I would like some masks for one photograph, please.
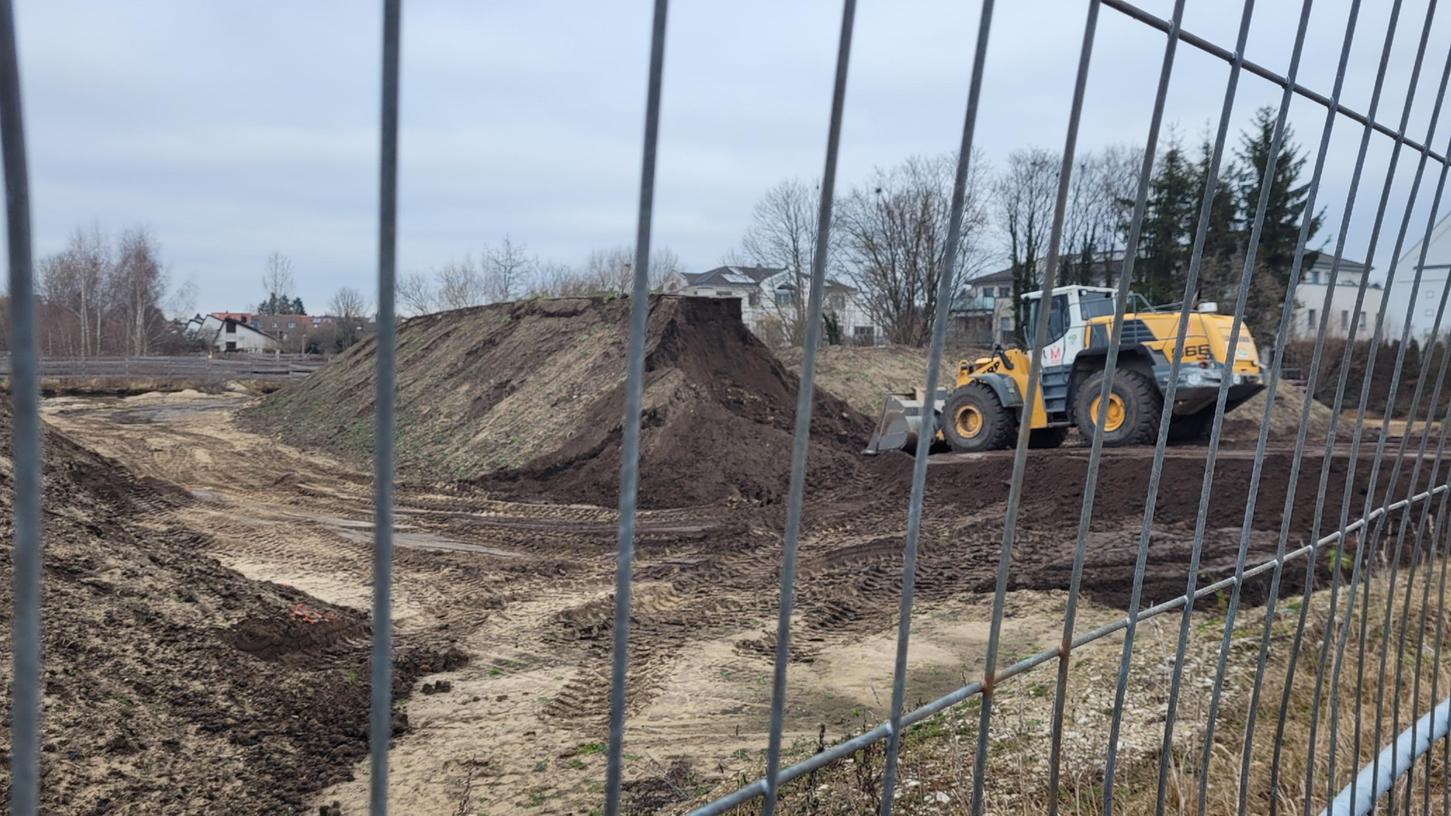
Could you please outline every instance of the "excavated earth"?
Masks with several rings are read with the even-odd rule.
[[[448,669],[405,704],[410,729],[393,747],[393,791],[405,813],[586,812],[597,805],[608,700],[626,300],[570,299],[489,306],[409,320],[399,327],[398,502],[395,614],[402,643],[420,649],[417,670]],[[362,344],[305,380],[269,396],[179,394],[100,400],[52,400],[48,420],[139,474],[100,492],[117,507],[51,533],[98,558],[133,558],[125,567],[88,569],[108,587],[56,576],[49,639],[55,654],[77,651],[65,634],[102,630],[76,617],[135,607],[138,582],[156,582],[123,645],[81,635],[72,675],[55,662],[56,684],[146,682],[145,690],[71,692],[82,700],[154,700],[169,720],[145,733],[185,733],[182,756],[225,756],[312,806],[366,811],[363,739],[371,502],[372,346]],[[628,699],[626,797],[633,812],[673,811],[720,778],[751,772],[764,734],[797,379],[745,330],[730,302],[662,297],[651,299]],[[792,648],[791,737],[815,740],[819,723],[836,733],[879,720],[890,677],[912,462],[907,455],[861,456],[871,420],[822,390],[815,397]],[[1014,463],[1010,452],[935,456],[927,474],[908,690],[914,702],[951,690],[980,669]],[[1068,448],[1029,454],[1013,546],[1006,638],[1017,658],[1058,643],[1090,451]],[[1118,618],[1129,599],[1153,451],[1105,450],[1086,545],[1080,630]],[[1255,502],[1246,549],[1250,564],[1273,557],[1289,484],[1290,450],[1277,437],[1253,492],[1251,451],[1223,450],[1216,465],[1199,576],[1201,584],[1233,572],[1248,502]],[[1170,448],[1159,485],[1142,595],[1147,605],[1184,592],[1205,466],[1204,447]],[[159,795],[241,796],[243,773],[222,762],[211,785],[191,789],[129,763],[109,801],[127,801],[145,781]],[[1322,461],[1316,454],[1303,460],[1289,526],[1290,548],[1309,540]],[[127,655],[131,672],[81,670],[80,661],[107,649]],[[1329,461],[1327,505],[1338,509],[1348,463],[1341,450]],[[1146,729],[1163,717],[1152,688],[1138,693]],[[297,602],[325,617],[325,624],[299,624],[290,616]],[[123,480],[120,466],[75,448],[103,474]],[[189,724],[177,707],[216,718],[216,731]],[[74,782],[79,792],[112,778],[100,767]],[[1153,628],[1142,633],[1145,652],[1160,660]],[[1287,593],[1303,578],[1300,569],[1286,571]],[[170,750],[148,737],[142,752]],[[138,763],[116,749],[108,762]],[[94,728],[99,746],[114,735]]]
[[[297,811],[314,793],[351,775],[352,762],[366,751],[367,683],[369,622],[367,616],[277,584],[249,580],[204,553],[211,542],[206,531],[175,523],[174,514],[195,500],[172,482],[134,475],[124,466],[79,445],[62,433],[45,431],[44,497],[42,811],[61,813],[271,813]],[[397,693],[405,699],[416,677],[455,666],[463,655],[446,648],[404,641],[397,652]],[[0,461],[0,524],[11,537],[13,472],[9,458]],[[11,609],[10,580],[0,586],[0,608]],[[0,652],[11,654],[9,625],[0,630]],[[0,572],[11,573],[11,549],[0,550]],[[0,410],[0,437],[10,434],[9,413]],[[0,733],[0,748],[9,762],[9,729]],[[9,773],[0,778],[0,797],[9,798]],[[394,727],[406,732],[406,717],[398,716]]]

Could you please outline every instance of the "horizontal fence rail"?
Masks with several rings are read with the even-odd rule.
[[[319,355],[257,355],[208,356],[164,356],[65,358],[48,357],[38,360],[38,374],[42,380],[141,379],[226,381],[231,379],[284,380],[305,377],[321,368],[328,359]],[[2,355],[0,359],[0,378],[11,378],[14,367],[11,355]]]

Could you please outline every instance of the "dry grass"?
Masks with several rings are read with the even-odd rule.
[[[1406,573],[1402,569],[1393,598],[1389,593],[1388,564],[1380,564],[1372,585],[1362,688],[1357,690],[1357,645],[1363,593],[1358,599],[1340,679],[1337,762],[1333,787],[1327,777],[1330,711],[1328,683],[1317,710],[1311,707],[1330,601],[1327,589],[1316,592],[1309,606],[1305,635],[1286,712],[1277,801],[1278,813],[1301,813],[1310,730],[1316,724],[1312,804],[1315,813],[1391,738],[1434,705],[1431,679],[1436,678],[1436,698],[1451,694],[1451,646],[1439,664],[1432,664],[1437,623],[1451,623],[1437,586],[1446,562],[1438,562],[1418,568],[1406,609]],[[1241,775],[1241,757],[1264,617],[1263,609],[1240,609],[1231,646],[1206,787],[1205,814],[1236,813],[1243,783],[1246,813],[1270,813],[1270,775],[1285,674],[1302,594],[1285,598],[1274,621],[1268,664],[1263,676],[1247,778]],[[986,791],[986,813],[1046,813],[1050,725],[1057,664],[1049,663],[1003,684],[995,702]],[[1118,769],[1115,778],[1115,812],[1130,816],[1156,812],[1159,758],[1169,671],[1180,616],[1172,613],[1140,626],[1123,717]],[[1102,812],[1104,754],[1122,639],[1116,636],[1075,652],[1066,699],[1060,813],[1091,814]],[[902,813],[969,813],[980,701],[976,697],[909,730],[904,741],[895,811]],[[1204,723],[1224,619],[1222,607],[1194,613],[1164,807],[1166,813],[1196,813]],[[877,745],[783,788],[781,813],[840,814],[867,812],[879,804],[882,751]],[[1440,747],[1432,752],[1429,778],[1418,762],[1411,786],[1415,813],[1427,789],[1436,803],[1443,793],[1445,758]],[[1384,721],[1376,738],[1377,688],[1387,689],[1379,710]],[[709,796],[717,796],[750,779],[724,781]],[[814,752],[816,745],[796,745],[791,762]],[[1407,622],[1398,684],[1396,674],[1402,623]],[[1389,638],[1382,630],[1387,602],[1393,604]],[[1377,677],[1382,651],[1389,647],[1383,685]],[[1353,729],[1357,713],[1363,729],[1358,750]],[[1401,800],[1407,788],[1403,780],[1395,795]],[[739,812],[756,812],[754,803]]]
[[[926,350],[908,346],[855,347],[851,346],[825,346],[818,350],[815,378],[817,387],[837,396],[858,411],[874,419],[880,415],[885,395],[890,392],[910,393],[925,383]],[[942,384],[950,387],[960,358],[971,359],[981,355],[970,350],[951,350],[944,355],[940,375]],[[800,374],[802,352],[798,347],[779,350],[776,354],[793,373]]]

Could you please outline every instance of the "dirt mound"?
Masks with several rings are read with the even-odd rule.
[[[1299,429],[1306,398],[1305,390],[1299,385],[1282,380],[1277,384],[1275,401],[1270,417],[1269,439],[1285,441],[1294,439]],[[1254,443],[1258,437],[1260,424],[1263,419],[1267,392],[1262,391],[1225,417],[1222,435],[1226,441]],[[1333,413],[1330,408],[1318,401],[1312,400],[1307,438],[1307,445],[1323,444]]]
[[[623,299],[582,298],[515,302],[435,314],[403,322],[398,332],[398,463],[404,479],[466,481],[507,497],[613,505],[617,495],[629,303]],[[644,507],[679,507],[736,499],[773,505],[785,494],[798,381],[742,325],[736,301],[658,296],[651,298],[643,410],[640,501]],[[374,344],[367,341],[308,378],[269,397],[248,413],[249,422],[290,442],[365,458],[372,452]],[[863,467],[858,454],[870,432],[870,421],[837,398],[819,393],[813,415],[809,483],[822,486],[850,478]]]
[[[156,520],[191,498],[169,483],[136,477],[118,463],[83,448],[58,432],[45,432],[44,500],[42,809],[47,812],[98,813],[111,811],[265,813],[300,812],[313,792],[347,777],[367,747],[368,620],[358,613],[324,604],[291,588],[249,580],[202,554],[208,541],[200,532]],[[416,676],[449,662],[439,651],[403,646],[399,651],[398,692],[406,694]],[[13,475],[9,459],[0,459],[0,526],[10,525]],[[10,629],[0,629],[0,652],[10,653]],[[0,407],[0,437],[9,435],[9,413]],[[10,583],[0,584],[0,606],[10,607]],[[10,572],[10,549],[0,550],[0,572]],[[9,755],[9,731],[0,731],[0,750]],[[8,798],[8,776],[0,780],[0,799]]]

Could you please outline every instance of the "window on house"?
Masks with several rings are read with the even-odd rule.
[[[753,307],[759,307],[760,303],[760,296],[759,292],[752,291],[748,295],[747,299],[750,306]]]
[[[1366,322],[1365,319],[1365,312],[1361,311],[1359,315],[1359,319],[1358,324],[1360,326],[1364,326]]]
[[[1349,310],[1342,310],[1341,315],[1341,330],[1348,330],[1349,326]]]
[[[1317,317],[1317,312],[1314,308],[1307,311],[1307,326],[1311,331],[1315,330],[1318,324]]]
[[[1011,331],[1013,327],[1011,316],[1002,316],[999,321],[1000,325],[1000,330],[1005,331]]]
[[[1011,297],[1011,292],[1010,287],[1004,286],[997,287],[997,297],[1006,298]]]
[[[844,294],[833,294],[828,297],[828,308],[833,311],[839,313],[844,312],[846,307],[846,298]]]
[[[775,290],[775,304],[779,307],[791,307],[794,303],[795,290],[785,287],[780,287]]]
[[[287,324],[287,330],[291,330],[295,328],[295,322],[293,321],[288,321]]]
[[[870,346],[875,345],[875,334],[873,326],[857,326],[853,328],[853,341],[854,345],[863,346]]]

